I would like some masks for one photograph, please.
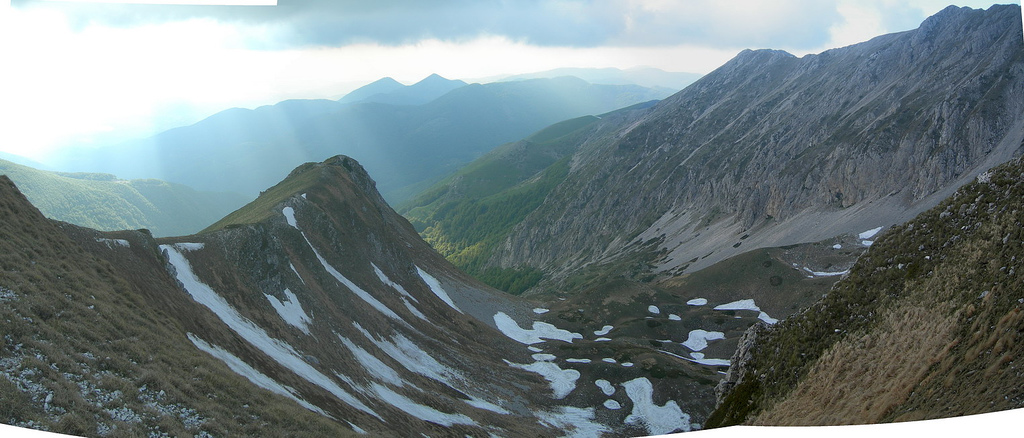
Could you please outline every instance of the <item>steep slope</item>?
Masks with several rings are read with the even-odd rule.
[[[612,264],[636,254],[635,247],[650,252],[653,272],[674,275],[697,270],[754,248],[816,241],[904,221],[935,204],[981,172],[1020,153],[1024,129],[1024,51],[1019,5],[994,6],[987,11],[950,7],[926,20],[919,29],[878,37],[864,43],[798,58],[781,51],[747,51],[677,94],[659,103],[650,114],[610,135],[614,141],[590,143],[573,156],[567,178],[491,253],[489,267],[545,270],[553,280],[563,279],[587,265]]]
[[[1018,159],[983,174],[949,198],[913,220],[886,231],[833,290],[811,308],[775,326],[752,328],[726,379],[720,385],[720,405],[708,423],[717,426],[741,423],[787,425],[814,425],[886,422],[940,418],[1024,407],[1024,382],[1019,371],[1022,346],[1024,287],[1019,278],[1024,258],[1021,220],[1024,203],[1024,164]]]
[[[640,435],[692,430],[711,412],[711,391],[691,396],[695,388],[707,388],[720,362],[709,365],[671,357],[647,360],[651,347],[609,352],[605,340],[578,331],[593,330],[593,321],[570,320],[483,285],[455,269],[421,240],[409,223],[387,206],[364,169],[353,159],[341,156],[301,166],[254,201],[198,235],[156,240],[141,231],[103,232],[45,220],[9,185],[7,197],[19,204],[9,208],[0,286],[7,310],[5,347],[0,358],[7,384],[0,387],[0,407],[20,402],[26,409],[0,412],[12,424],[101,436],[111,433],[253,435],[336,435],[408,436],[417,432],[435,436],[563,436]],[[199,420],[171,426],[154,399]],[[100,401],[97,409],[80,405]],[[632,356],[646,361],[634,367]]]
[[[373,102],[347,104],[324,100],[294,100],[250,110],[230,109],[187,127],[173,129],[146,140],[95,150],[71,159],[64,167],[112,173],[127,177],[160,178],[204,190],[229,190],[252,196],[281,180],[291,169],[306,161],[318,161],[340,153],[355,157],[371,171],[388,200],[398,202],[460,166],[503,143],[516,140],[554,122],[588,114],[598,114],[635,103],[661,98],[668,95],[637,86],[588,84],[580,80],[566,78],[461,86],[423,105],[395,105]],[[424,85],[446,80],[439,78]]]
[[[587,116],[568,120],[549,126],[520,141],[502,145],[441,181],[399,209],[412,222],[427,242],[459,268],[493,286],[511,293],[520,293],[536,284],[539,279],[540,270],[504,270],[484,265],[497,244],[507,236],[514,226],[540,205],[551,190],[565,178],[569,168],[569,158],[581,144],[592,139],[603,139],[608,132],[646,112],[655,102],[648,102],[598,116]]]
[[[289,402],[286,398],[256,388],[215,358],[197,352],[174,316],[156,305],[179,293],[171,278],[156,261],[157,248],[150,235],[137,231],[102,233],[46,219],[15,187],[7,176],[0,176],[0,334],[0,421],[7,424],[85,436],[254,436],[268,429],[295,436],[349,435],[349,429]],[[135,269],[143,288],[129,282],[123,272]],[[186,313],[195,309],[183,301],[171,305]],[[190,318],[200,324],[209,318],[193,312]]]
[[[119,180],[115,176],[106,174],[64,173],[44,171],[0,160],[0,173],[7,176],[18,185],[23,192],[47,217],[101,230],[147,229],[157,236],[185,235],[197,232],[245,203],[243,196],[232,193],[199,192],[185,186],[157,180]]]

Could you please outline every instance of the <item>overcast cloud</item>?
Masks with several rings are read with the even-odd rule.
[[[250,25],[272,31],[260,33],[247,41],[251,48],[278,49],[290,47],[333,46],[370,42],[387,45],[402,45],[425,39],[460,40],[497,35],[534,45],[580,47],[696,44],[735,48],[778,48],[811,49],[821,47],[830,40],[830,30],[844,21],[839,1],[805,0],[768,1],[758,0],[534,0],[512,1],[490,0],[398,0],[378,1],[356,0],[279,0],[278,6],[189,6],[51,2],[39,0],[12,0],[12,5],[21,8],[39,7],[64,10],[78,28],[95,25],[124,27],[196,18],[209,18],[224,22]],[[863,5],[877,4],[881,11],[898,10],[881,16],[893,18],[897,27],[913,27],[924,18],[924,11],[914,7],[914,2],[859,1]]]

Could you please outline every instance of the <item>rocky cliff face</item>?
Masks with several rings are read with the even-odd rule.
[[[878,37],[867,42],[800,58],[779,51],[747,51],[659,105],[641,121],[623,126],[610,143],[595,142],[577,152],[568,178],[511,235],[491,259],[493,266],[539,266],[560,277],[583,265],[613,261],[633,242],[657,240],[668,255],[656,262],[658,272],[688,273],[753,248],[819,240],[907,220],[946,196],[979,173],[1020,153],[1024,132],[1024,53],[1019,6],[1010,5],[981,10],[951,7],[926,20],[917,30]]]

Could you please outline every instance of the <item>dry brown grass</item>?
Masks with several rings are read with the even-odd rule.
[[[836,344],[824,354],[788,398],[760,414],[753,422],[758,425],[804,426],[878,423],[893,409],[903,403],[925,376],[931,366],[943,357],[947,347],[952,341],[952,329],[955,316],[932,308],[906,305],[890,310],[875,330],[861,336],[851,335]]]

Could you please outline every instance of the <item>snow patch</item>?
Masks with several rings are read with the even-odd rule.
[[[465,425],[477,425],[474,421],[466,415],[445,413],[428,406],[419,404],[400,394],[380,384],[372,383],[372,390],[383,400],[400,410],[419,419],[447,427],[460,424]]]
[[[284,291],[287,301],[282,303],[276,296],[265,294],[265,296],[282,319],[289,324],[298,328],[306,334],[310,335],[308,324],[312,321],[302,308],[295,294],[286,288]]]
[[[541,353],[536,353],[538,354],[533,354],[531,357],[536,361],[552,361],[556,359],[556,355]]]
[[[294,209],[291,207],[285,207],[281,210],[286,219],[286,222],[292,227],[296,229],[300,229],[297,225],[297,221],[296,221]]]
[[[833,249],[837,250],[842,249],[842,245],[837,243],[832,246]]]
[[[604,337],[600,337],[593,340],[596,342],[605,342],[613,340],[610,338]]]
[[[774,324],[778,322],[778,320],[769,316],[766,312],[761,311],[753,299],[745,299],[724,304],[714,307],[714,310],[750,310],[759,312],[758,318],[768,324]]]
[[[675,314],[669,314],[668,317],[669,320],[678,321],[682,320],[681,319],[681,317],[679,315]]]
[[[534,313],[539,314],[543,314],[549,312],[549,309],[541,308],[534,308],[533,311]]]
[[[332,266],[327,261],[316,249],[303,232],[302,234],[304,238],[325,270],[346,287],[364,301],[371,305],[371,306],[387,316],[400,321],[405,322],[404,320],[390,309],[367,292],[353,283]]]
[[[381,418],[367,406],[339,386],[330,378],[314,368],[290,345],[271,337],[261,328],[243,316],[209,286],[202,282],[193,272],[190,264],[183,254],[176,249],[176,245],[160,245],[161,249],[166,250],[169,262],[175,268],[176,277],[195,301],[211,310],[220,320],[250,344],[269,356],[283,366],[311,383],[321,387],[333,394],[340,400],[377,418]]]
[[[112,249],[116,246],[126,247],[130,247],[129,241],[122,239],[97,238],[96,238],[96,242],[105,244]]]
[[[184,251],[194,251],[203,249],[206,245],[203,243],[176,243],[172,245],[178,249]],[[169,245],[161,245],[161,247],[165,247]]]
[[[599,379],[595,381],[595,385],[601,389],[603,393],[607,396],[611,396],[615,393],[615,389],[613,385],[608,381],[603,379]]]
[[[399,284],[390,279],[383,271],[378,268],[375,264],[371,263],[371,265],[380,281],[384,284],[391,287],[397,291],[403,296],[410,298],[414,301],[418,302],[418,300],[414,297],[406,290]]]
[[[292,263],[289,263],[291,269],[300,280],[303,284],[306,284],[304,280],[300,274],[298,272]]]
[[[568,358],[567,357],[566,362],[571,363],[580,363],[587,364],[592,362],[590,361],[592,360],[583,358],[584,359],[576,358]]]
[[[625,419],[625,424],[639,424],[646,428],[651,435],[661,435],[673,432],[691,432],[690,416],[682,411],[674,399],[661,406],[656,405],[653,401],[653,386],[647,378],[641,377],[622,384],[633,404],[632,412]]]
[[[874,241],[868,240],[862,240],[861,243],[863,246],[868,247],[869,247],[873,245]]]
[[[609,333],[614,327],[610,325],[604,325],[602,329],[592,332],[597,336],[603,336]]]
[[[611,363],[613,364],[617,362],[614,358],[603,358],[602,361],[607,363]]]
[[[707,304],[708,300],[704,298],[695,298],[690,300],[689,300],[685,303],[692,306],[702,306]]]
[[[260,372],[229,352],[217,346],[208,343],[190,332],[187,336],[197,348],[224,362],[232,371],[244,377],[254,384],[260,387],[293,400],[300,405],[321,415],[328,416],[323,410],[296,396],[293,388],[280,384],[272,378]]]
[[[857,238],[862,239],[869,239],[873,237],[879,233],[883,228],[884,227],[878,227],[859,233]]]
[[[839,276],[847,274],[851,271],[847,270],[836,272],[828,272],[814,271],[809,268],[805,267],[803,269],[808,272],[814,276],[819,277],[824,277]]]
[[[653,305],[650,305],[648,308],[648,312],[649,312],[653,314],[660,314],[660,310],[657,306]]]
[[[552,362],[536,362],[529,364],[521,364],[505,361],[514,368],[519,368],[539,374],[549,381],[553,394],[553,399],[562,399],[575,389],[577,381],[582,373],[574,369],[562,369],[556,364]]]
[[[565,433],[564,438],[588,438],[599,437],[611,432],[608,427],[600,423],[594,421],[594,408],[581,408],[569,406],[560,406],[556,412],[537,412],[537,416],[541,423]]]
[[[386,364],[370,353],[356,345],[348,339],[336,333],[336,335],[362,366],[369,373],[380,381],[401,387],[406,385],[407,383],[399,374]]]
[[[468,400],[462,400],[466,403],[476,408],[489,411],[500,414],[507,415],[511,414],[511,412],[504,408],[498,405],[489,402],[480,398],[476,397],[472,397]]]
[[[440,283],[437,279],[418,267],[417,268],[420,276],[429,287],[434,294],[443,301],[458,312],[463,313],[455,304],[450,297],[442,287]]]
[[[510,317],[506,314],[502,312],[498,312],[493,318],[496,325],[503,334],[516,341],[528,345],[542,342],[546,339],[560,340],[571,343],[573,339],[582,339],[583,335],[558,328],[548,323],[538,321],[534,321],[531,329],[523,329]]]
[[[612,410],[616,410],[621,409],[621,405],[615,400],[611,399],[607,399],[603,404],[603,406],[607,409]]]

